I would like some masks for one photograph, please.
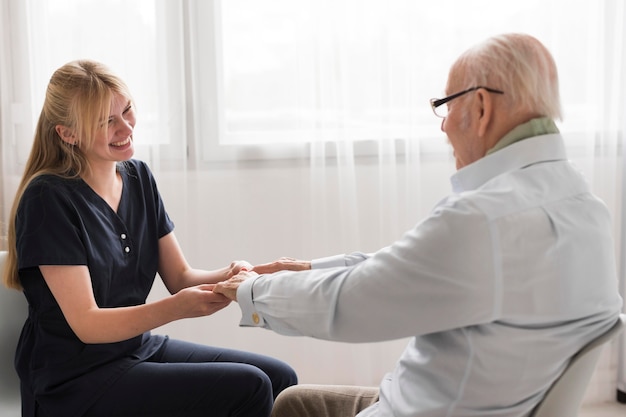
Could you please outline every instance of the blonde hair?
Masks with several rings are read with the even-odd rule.
[[[25,190],[32,180],[40,175],[49,174],[67,178],[81,177],[90,170],[89,163],[81,149],[87,149],[92,145],[96,135],[107,127],[111,103],[115,94],[120,94],[131,100],[129,89],[122,80],[101,63],[88,60],[78,60],[67,63],[54,72],[48,84],[44,102],[35,131],[34,140],[28,160],[12,206],[8,227],[8,256],[3,278],[4,283],[8,288],[21,289],[18,273],[18,263],[16,249],[16,234],[15,225],[18,206]],[[75,141],[71,143],[64,141],[57,132],[57,125],[70,130]]]
[[[560,121],[562,117],[557,68],[554,59],[546,47],[539,41],[530,35],[515,33],[509,33],[490,38],[461,55],[454,64],[453,68],[467,87],[476,86],[486,86],[504,91],[503,99],[510,105],[512,110],[522,110],[529,111]]]

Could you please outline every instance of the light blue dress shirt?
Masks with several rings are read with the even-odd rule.
[[[395,367],[380,383],[380,401],[360,413],[358,417],[477,416],[523,416],[529,413],[578,349],[611,327],[620,313],[623,300],[619,297],[610,214],[604,204],[592,194],[582,174],[567,160],[561,134],[547,134],[518,141],[457,171],[451,178],[453,193],[438,204],[430,215],[390,246],[370,255],[357,253],[316,260],[311,271],[297,272],[286,271],[247,280],[238,288],[237,297],[243,314],[241,325],[266,327],[284,335],[300,335],[345,342],[373,342],[413,336]]]

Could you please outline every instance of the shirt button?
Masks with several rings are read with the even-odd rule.
[[[128,246],[124,248],[124,251],[127,253],[131,252],[130,251],[130,246],[129,248]]]
[[[127,235],[123,233],[120,235],[120,237],[123,241],[124,240],[126,239]]]
[[[255,324],[259,324],[260,320],[259,315],[257,313],[253,313],[252,315],[252,319],[254,323]]]

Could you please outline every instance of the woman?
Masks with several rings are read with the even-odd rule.
[[[175,320],[213,314],[230,304],[227,298],[212,292],[214,284],[252,266],[242,260],[215,271],[193,270],[186,261],[173,232],[174,227],[167,214],[151,172],[145,163],[133,159],[133,129],[136,121],[133,103],[126,84],[100,63],[75,60],[58,69],[51,78],[29,158],[11,214],[9,226],[9,260],[4,282],[10,287],[23,290],[29,304],[29,313],[16,352],[16,368],[21,380],[23,413],[24,417],[137,416],[269,416],[275,395],[297,381],[294,371],[281,361],[255,354],[193,344],[150,334],[150,330]],[[157,272],[172,295],[148,304],[146,300]]]

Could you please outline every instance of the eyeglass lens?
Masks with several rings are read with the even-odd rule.
[[[433,109],[435,113],[438,117],[444,118],[447,117],[448,113],[448,104],[450,103],[445,103],[438,106]]]

